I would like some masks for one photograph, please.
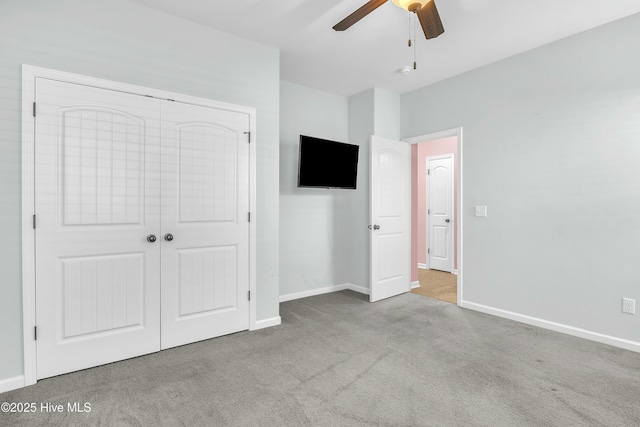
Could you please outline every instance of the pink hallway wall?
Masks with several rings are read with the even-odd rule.
[[[429,157],[453,153],[454,159],[454,269],[457,269],[457,190],[458,186],[457,165],[457,136],[445,138],[411,145],[412,181],[412,204],[411,281],[418,281],[417,264],[426,264],[426,203],[426,159]]]

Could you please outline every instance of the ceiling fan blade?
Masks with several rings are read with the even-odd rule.
[[[354,24],[363,18],[383,4],[387,2],[387,0],[370,0],[365,4],[334,26],[333,29],[336,31],[343,31],[347,29]]]
[[[418,17],[424,33],[427,39],[436,38],[445,31],[435,4],[435,0],[432,0],[423,7],[417,12]]]

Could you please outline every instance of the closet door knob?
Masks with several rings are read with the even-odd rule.
[[[154,243],[156,240],[156,236],[153,234],[151,234],[147,236],[147,241],[151,243]]]
[[[164,240],[168,242],[172,241],[174,237],[173,236],[171,233],[168,233],[164,235]]]

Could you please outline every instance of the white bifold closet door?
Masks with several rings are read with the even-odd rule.
[[[42,378],[154,352],[160,349],[248,329],[248,181],[247,115],[46,79],[36,79],[35,161],[37,378]]]
[[[249,288],[249,148],[248,141],[249,115],[171,102],[162,104],[162,234],[163,242],[161,262],[162,282],[162,333],[161,344],[163,349],[234,332],[248,328],[249,310],[248,294]],[[168,234],[174,237],[170,242],[166,240]]]

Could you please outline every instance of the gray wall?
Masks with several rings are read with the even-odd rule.
[[[399,94],[375,87],[374,92],[374,135],[390,139],[399,140],[401,133],[401,97]]]
[[[346,97],[319,91],[281,80],[280,94],[280,296],[348,283],[348,264],[347,259],[349,242],[346,236],[348,229],[348,215],[345,211],[346,202],[353,190],[337,190],[297,188],[299,134],[344,142],[348,142],[348,102]]]
[[[279,210],[278,202],[279,122],[279,51],[172,17],[123,0],[100,1],[96,0],[3,0],[0,12],[0,200],[0,233],[3,237],[0,247],[0,295],[0,380],[22,374],[21,251],[21,135],[20,131],[21,67],[24,63],[244,105],[257,108],[258,145],[257,150],[257,320],[279,316],[278,296]]]
[[[640,37],[640,14],[617,22],[556,42],[402,96],[402,137],[410,137],[460,126],[464,128],[463,178],[464,194],[464,300],[624,339],[640,342],[640,316],[621,314],[621,297],[640,299],[640,219],[640,58],[637,41]],[[474,218],[472,207],[477,204],[488,206],[488,218]]]
[[[375,119],[374,114],[375,89],[373,88],[350,97],[348,101],[349,111],[349,142],[360,146],[357,189],[348,201],[349,229],[347,237],[353,249],[349,256],[350,267],[349,278],[349,283],[369,289],[369,231],[367,227],[369,219],[369,137],[374,134]]]

